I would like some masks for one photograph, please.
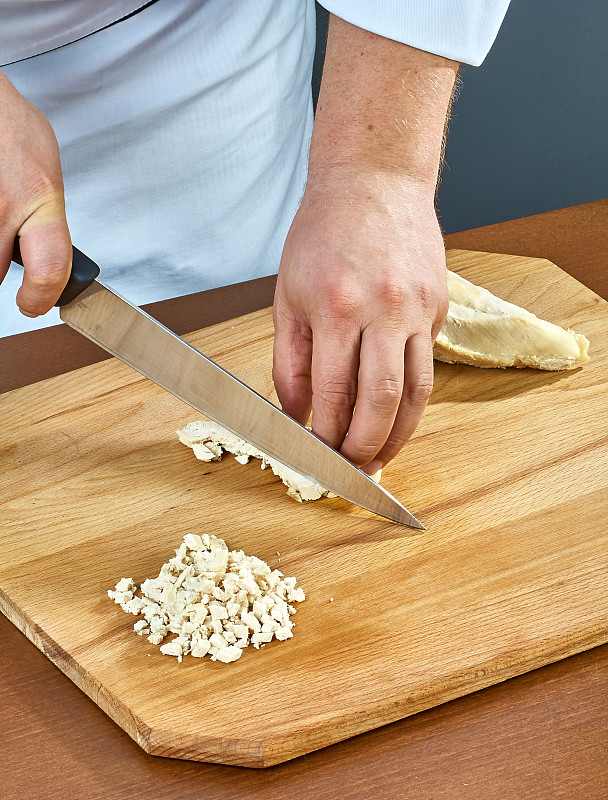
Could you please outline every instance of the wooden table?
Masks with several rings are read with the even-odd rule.
[[[502,800],[572,798],[603,800],[608,796],[608,644],[285,764],[261,771],[151,757],[144,752],[4,618],[0,618],[0,724],[4,732],[0,760],[0,796],[5,800],[52,800],[69,797],[78,800],[199,799],[329,800],[335,798],[393,798]],[[608,299],[608,201],[600,201],[447,236],[447,247],[546,257]],[[105,358],[104,353],[65,326],[0,339],[0,393]],[[150,312],[181,334],[271,304],[274,281],[270,278],[146,306]]]

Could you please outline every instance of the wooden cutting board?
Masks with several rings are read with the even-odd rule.
[[[114,359],[0,396],[1,431],[0,609],[65,673],[148,752],[157,755],[258,767],[276,764],[605,642],[608,638],[608,304],[546,260],[452,250],[449,268],[546,318],[588,335],[593,361],[574,371],[493,370],[438,364],[431,404],[414,438],[385,472],[383,483],[429,527],[423,533],[392,524],[336,498],[300,505],[287,497],[282,483],[253,463],[243,467],[227,455],[221,463],[202,464],[178,441],[174,430],[200,415]],[[212,533],[298,578],[308,597],[298,608],[294,639],[246,651],[238,662],[229,665],[188,657],[180,664],[131,632],[134,620],[105,596],[123,575],[139,581],[155,575],[188,531]],[[188,340],[270,398],[272,325],[268,309],[190,335]]]

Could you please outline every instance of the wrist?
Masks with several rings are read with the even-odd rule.
[[[318,164],[309,169],[306,187],[302,203],[320,205],[346,205],[354,207],[362,205],[378,205],[397,210],[415,206],[419,211],[428,210],[434,214],[434,209],[436,186],[436,177],[426,178],[409,174],[407,170],[391,168],[387,169],[371,168],[369,164],[324,160],[322,165]]]

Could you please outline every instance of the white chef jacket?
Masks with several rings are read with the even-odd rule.
[[[44,113],[53,126],[60,146],[69,226],[74,243],[101,265],[103,280],[133,302],[140,304],[277,273],[284,239],[303,192],[312,119],[310,80],[315,43],[314,0],[157,0],[151,4],[126,0],[0,0],[0,64],[17,89]],[[441,55],[474,64],[480,63],[493,42],[509,0],[322,0],[326,8],[360,27]],[[14,305],[21,269],[13,265],[0,289],[0,336],[58,323],[57,310],[35,320],[22,316]]]

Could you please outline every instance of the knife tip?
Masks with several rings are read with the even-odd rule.
[[[424,525],[409,512],[408,513],[406,509],[406,515],[398,520],[399,522],[408,526],[415,529],[423,530],[427,530],[425,525]]]
[[[369,510],[372,510],[389,520],[396,522],[418,530],[426,530],[426,527],[398,500],[383,487],[373,481],[366,476],[374,485],[376,503],[372,506],[367,506]]]
[[[396,500],[397,507],[390,516],[394,521],[412,528],[420,530],[426,530],[426,526],[421,523],[416,517],[397,501]]]

